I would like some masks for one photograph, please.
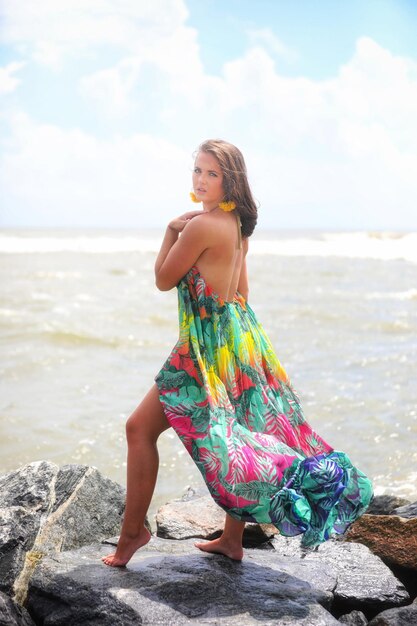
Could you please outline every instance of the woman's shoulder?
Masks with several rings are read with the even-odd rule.
[[[184,230],[182,236],[184,236],[184,244],[187,239],[190,243],[197,240],[204,243],[207,248],[214,248],[228,246],[230,242],[235,241],[236,235],[236,229],[240,227],[235,215],[230,213],[204,212],[194,217],[189,221]],[[249,246],[248,237],[242,237],[242,248],[245,256],[247,254]]]
[[[211,211],[209,212],[205,212],[192,218],[185,228],[189,229],[189,234],[210,236],[214,234],[221,235],[222,232],[227,233],[228,228],[230,228],[227,218],[220,214]]]

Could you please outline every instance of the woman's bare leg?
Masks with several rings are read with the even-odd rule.
[[[222,535],[218,538],[210,541],[195,543],[194,545],[203,551],[219,553],[223,554],[234,560],[243,560],[243,554],[242,539],[245,526],[245,522],[236,519],[227,514],[226,513],[225,525]]]
[[[157,446],[157,439],[162,432],[170,427],[160,403],[157,386],[154,384],[139,405],[128,419],[126,425],[126,434],[128,446],[127,463],[127,482],[126,507],[120,536],[115,553],[102,558],[105,564],[113,566],[124,566],[130,559],[136,550],[147,543],[151,537],[149,530],[144,526],[145,517],[152,497],[157,477],[159,458]]]

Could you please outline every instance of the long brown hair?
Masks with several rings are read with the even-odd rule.
[[[223,187],[225,195],[224,202],[234,201],[236,205],[236,210],[239,214],[241,220],[243,237],[248,237],[253,233],[257,220],[258,211],[248,182],[246,165],[242,154],[238,148],[232,144],[220,139],[207,140],[200,144],[197,152],[204,152],[212,154],[218,161],[223,174]]]

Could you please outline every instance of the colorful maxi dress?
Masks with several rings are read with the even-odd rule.
[[[170,355],[155,378],[164,412],[200,471],[215,502],[234,518],[247,522],[272,523],[286,536],[303,535],[301,542],[305,548],[312,548],[327,540],[332,534],[342,534],[354,520],[364,513],[373,496],[371,481],[352,464],[346,453],[334,450],[306,421],[299,399],[265,332],[249,304],[237,290],[232,301],[226,301],[216,294],[194,265],[178,284],[180,336]]]

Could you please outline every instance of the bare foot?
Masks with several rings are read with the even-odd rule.
[[[107,565],[115,567],[122,567],[126,565],[136,551],[138,549],[146,544],[150,540],[152,535],[147,528],[143,527],[139,534],[135,536],[125,536],[121,535],[118,542],[116,552],[112,554],[102,557],[102,561]]]
[[[194,543],[195,546],[201,550],[204,551],[222,554],[234,560],[241,561],[243,558],[244,554],[242,546],[230,543],[226,540],[221,537],[219,538],[201,543]]]

